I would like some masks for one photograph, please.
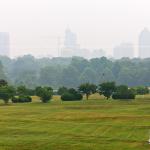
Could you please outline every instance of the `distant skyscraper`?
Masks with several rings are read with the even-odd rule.
[[[140,33],[139,38],[139,57],[144,58],[150,57],[150,31],[146,28]]]
[[[123,57],[133,58],[134,54],[134,51],[133,44],[129,43],[124,43],[120,44],[120,45],[115,47],[113,52],[114,54],[114,58],[119,59]]]
[[[77,44],[78,46],[77,41],[77,37],[75,33],[73,33],[69,28],[67,29],[66,29],[65,33],[65,37],[64,46],[67,48],[73,49],[77,48]]]
[[[78,53],[77,53],[80,48],[78,44],[77,43],[77,38],[76,34],[71,31],[70,29],[66,29],[65,33],[64,48],[62,49],[61,56],[63,57],[67,57],[78,56]]]
[[[99,51],[99,49],[95,50],[92,52],[89,50],[85,48],[80,48],[80,46],[77,42],[77,35],[70,30],[71,29],[66,29],[65,33],[64,46],[61,50],[61,57],[69,57],[76,56],[83,57],[88,59],[96,57],[101,57],[105,55],[105,52],[104,51],[100,49]]]
[[[9,33],[5,32],[0,32],[0,55],[7,56],[9,56],[10,46],[10,42]]]

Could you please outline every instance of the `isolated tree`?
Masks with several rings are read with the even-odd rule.
[[[78,89],[80,92],[86,95],[86,99],[88,100],[89,96],[92,94],[96,93],[97,86],[93,84],[87,83],[83,83],[85,84],[81,84]]]
[[[116,87],[115,82],[105,82],[99,85],[99,89],[97,90],[99,90],[99,94],[102,95],[104,95],[108,100],[112,95],[114,91],[115,93]]]
[[[40,97],[41,101],[44,103],[48,102],[52,97],[53,93],[53,89],[50,87],[37,87],[35,91],[36,91],[36,95]]]

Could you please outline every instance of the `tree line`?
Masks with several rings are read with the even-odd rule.
[[[81,84],[87,82],[95,84],[99,83],[115,81],[116,84],[119,85],[124,84],[130,87],[137,86],[150,86],[150,58],[145,59],[133,58],[135,59],[124,58],[117,60],[112,59],[108,59],[104,57],[100,58],[95,58],[88,60],[80,57],[66,58],[35,58],[30,55],[28,55],[14,59],[11,59],[7,57],[0,56],[0,78],[8,81],[12,85],[17,86],[24,85],[29,88],[34,88],[38,86],[47,86],[51,85],[52,89],[57,89],[62,86],[64,86],[68,88],[72,88],[76,87]]]
[[[98,85],[98,86],[94,84],[89,83],[85,83],[81,84],[77,89],[73,88],[61,87],[57,90],[59,91],[54,91],[52,87],[48,86],[39,86],[34,89],[29,89],[25,86],[23,85],[16,88],[14,86],[10,86],[6,80],[1,79],[0,82],[0,99],[4,101],[6,105],[10,100],[14,103],[19,103],[32,102],[32,96],[36,95],[36,96],[40,97],[40,100],[44,103],[46,103],[51,100],[54,94],[60,95],[61,96],[61,100],[66,101],[74,101],[81,100],[83,99],[83,95],[87,95],[86,96],[87,101],[88,99],[91,94],[98,93],[101,95],[105,96],[108,100],[110,98],[114,99],[127,100],[135,99],[135,96],[138,94],[142,95],[150,93],[148,87],[141,87],[143,86],[132,88],[127,87],[129,86],[123,85],[116,85],[116,83],[114,82],[105,82]]]

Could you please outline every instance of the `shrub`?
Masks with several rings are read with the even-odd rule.
[[[19,102],[17,97],[12,97],[12,102],[14,103],[18,103]]]
[[[21,96],[17,97],[13,97],[12,100],[13,103],[21,103],[32,102],[32,98],[29,96]]]
[[[126,94],[114,93],[112,96],[113,99],[135,99],[135,95],[131,92],[129,90]]]
[[[24,103],[25,102],[32,102],[32,98],[29,96],[20,96],[19,99],[19,101]]]
[[[75,98],[78,100],[82,100],[83,98],[82,94],[78,93],[75,95]]]
[[[120,85],[120,87],[119,85],[114,93],[113,92],[112,98],[115,99],[126,99],[124,100],[129,99],[135,99],[135,94],[133,90],[132,89],[128,89],[128,87],[124,85]]]
[[[74,89],[72,88],[70,89],[65,93],[61,96],[61,99],[64,101],[75,101],[82,100],[83,97],[82,94],[81,94],[77,91]]]
[[[136,94],[141,95],[149,94],[149,88],[148,87],[140,86],[135,88]]]
[[[66,93],[64,93],[61,97],[62,100],[65,101],[71,101],[75,99],[73,94],[72,94],[68,92]]]

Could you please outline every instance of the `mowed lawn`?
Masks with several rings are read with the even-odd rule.
[[[42,104],[35,96],[33,102],[28,104],[10,104],[6,106],[1,103],[0,106],[0,150],[117,150],[149,150],[150,146],[147,141],[150,135],[150,96],[139,96],[136,100],[132,101],[124,101],[108,100],[101,98],[97,95],[91,96],[90,100],[85,100],[78,102],[61,102],[58,97],[55,96],[51,102],[47,104]]]

